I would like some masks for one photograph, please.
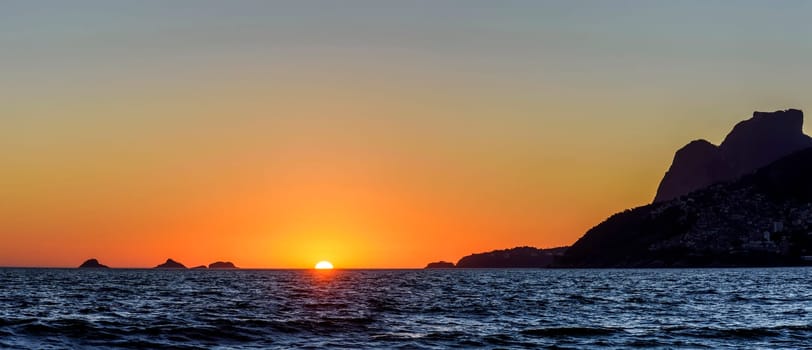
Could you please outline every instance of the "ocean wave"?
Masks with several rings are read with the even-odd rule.
[[[687,336],[701,338],[744,339],[755,339],[775,337],[779,337],[785,332],[803,332],[807,333],[812,331],[812,326],[802,326],[785,326],[763,327],[739,327],[725,328],[703,327],[686,327],[682,326],[676,327],[668,327],[663,330],[673,335]]]
[[[389,348],[420,349],[459,348],[747,348],[756,343],[763,347],[804,348],[812,336],[812,316],[806,291],[808,269],[771,270],[762,274],[735,270],[722,274],[703,270],[667,271],[661,280],[652,272],[584,270],[484,271],[344,271],[333,279],[316,279],[308,271],[245,271],[212,275],[186,274],[147,270],[110,270],[98,275],[68,270],[28,269],[0,269],[4,279],[0,292],[0,348],[26,349],[33,348],[152,348],[205,349],[214,347],[256,349],[275,348]],[[697,289],[696,280],[708,284]],[[624,288],[606,288],[610,283]]]
[[[582,337],[605,336],[617,334],[623,332],[622,329],[599,327],[550,327],[548,328],[542,328],[526,329],[521,331],[521,334],[529,336],[548,337]]]

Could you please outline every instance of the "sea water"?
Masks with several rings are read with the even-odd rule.
[[[175,348],[180,349],[247,348],[547,348],[771,348],[799,349],[812,347],[812,268],[770,268],[764,269],[548,270],[539,269],[429,270],[166,270],[0,269],[0,348]]]

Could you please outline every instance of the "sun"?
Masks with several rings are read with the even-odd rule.
[[[328,261],[320,261],[315,265],[315,269],[324,270],[334,269],[333,268],[333,264]]]

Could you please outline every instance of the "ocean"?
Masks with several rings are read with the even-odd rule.
[[[0,269],[0,348],[25,349],[97,348],[244,349],[267,348],[337,349],[380,348],[424,349],[467,348],[715,348],[740,348],[799,349],[812,347],[812,268],[568,270],[521,269],[445,270],[266,270]]]

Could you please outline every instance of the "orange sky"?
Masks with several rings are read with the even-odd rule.
[[[0,165],[0,266],[75,266],[91,256],[113,267],[152,267],[170,257],[191,266],[227,259],[243,267],[300,268],[326,259],[343,268],[421,267],[437,259],[454,261],[467,254],[524,245],[547,247],[567,245],[612,213],[649,202],[676,149],[697,137],[719,142],[732,126],[755,111],[804,107],[812,90],[812,44],[804,37],[792,42],[784,33],[808,33],[806,19],[776,21],[768,26],[750,26],[770,16],[801,16],[809,11],[786,9],[707,6],[700,11],[684,5],[580,7],[570,2],[461,7],[434,3],[317,7],[296,2],[282,5],[199,1],[192,7],[140,3],[105,3],[79,10],[68,4],[42,8],[20,2],[0,12]],[[766,51],[786,54],[765,56]]]

